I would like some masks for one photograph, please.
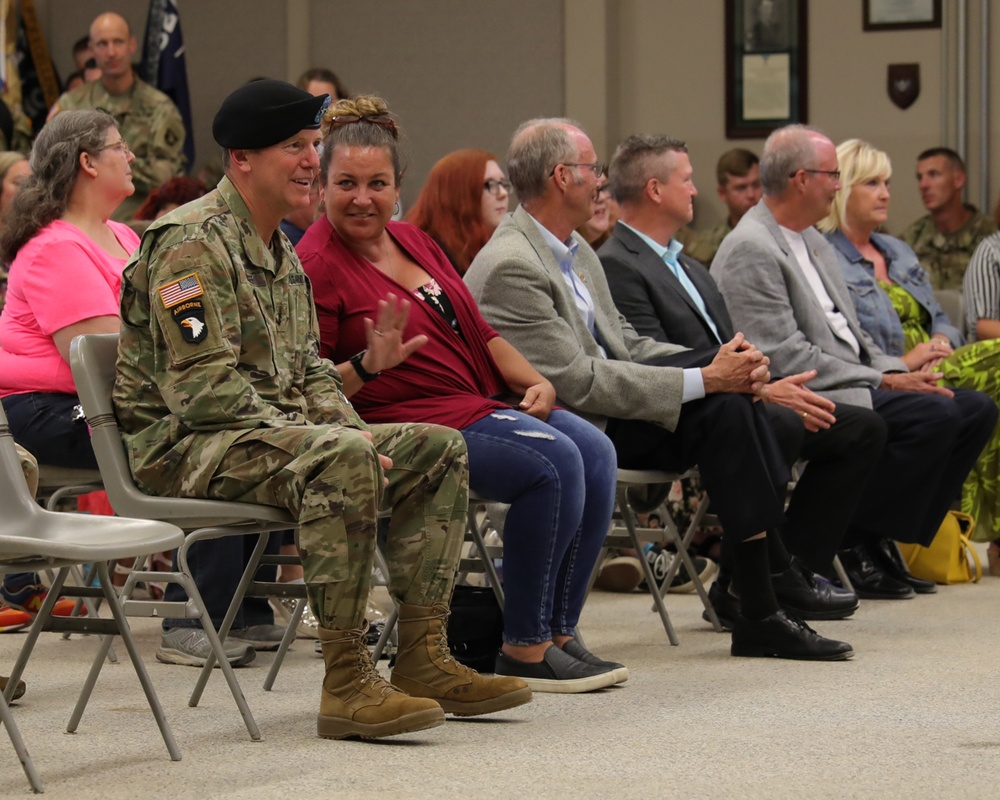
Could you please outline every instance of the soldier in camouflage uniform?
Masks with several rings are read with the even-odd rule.
[[[975,206],[962,202],[962,190],[966,182],[966,172],[964,162],[956,152],[948,148],[936,147],[925,151],[918,156],[917,176],[923,202],[929,213],[910,225],[900,237],[916,252],[921,264],[930,276],[934,289],[962,289],[964,274],[971,258],[981,240],[997,230],[994,220],[979,212]]]
[[[445,617],[461,547],[468,501],[466,446],[458,432],[427,424],[364,425],[344,396],[338,371],[318,354],[318,329],[308,281],[288,240],[277,229],[282,216],[306,203],[318,166],[318,128],[328,97],[315,97],[284,82],[267,80],[244,85],[223,102],[212,129],[216,139],[226,149],[226,176],[215,191],[153,223],[123,275],[121,336],[114,399],[136,481],[148,493],[260,503],[288,509],[299,521],[298,540],[311,607],[319,621],[327,670],[318,723],[319,735],[330,738],[386,736],[441,724],[444,709],[459,714],[477,714],[509,707],[518,692],[530,694],[523,682],[483,677],[455,663],[448,650],[443,627],[433,625],[441,608]],[[396,668],[420,682],[421,697],[408,696],[383,680],[371,664],[365,640],[365,615],[379,510],[392,510],[386,553],[391,576],[390,591],[405,610],[422,612],[399,635],[414,642],[408,652],[401,646]],[[408,353],[400,338],[406,315],[388,306],[371,328],[369,366],[377,371],[394,365]]]
[[[102,72],[101,79],[78,87],[62,95],[50,111],[49,118],[62,111],[81,108],[105,110],[113,116],[123,137],[136,157],[131,167],[135,193],[116,209],[112,218],[121,221],[130,221],[150,192],[158,188],[168,179],[182,173],[184,162],[183,151],[185,128],[179,112],[168,96],[136,77],[131,62],[138,46],[126,20],[117,14],[107,13],[96,18],[90,29],[90,38],[96,61]]]
[[[675,237],[683,244],[685,254],[709,268],[724,238],[729,234],[745,213],[759,201],[762,195],[759,173],[759,159],[754,153],[742,148],[735,148],[722,154],[718,160],[716,170],[718,195],[727,208],[727,217],[708,230],[695,233],[688,228],[682,228]]]

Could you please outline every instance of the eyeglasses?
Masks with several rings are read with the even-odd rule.
[[[813,174],[819,174],[831,176],[834,180],[839,180],[841,173],[839,170],[824,170],[803,168],[801,171]],[[795,177],[797,171],[790,174],[789,177]]]
[[[122,153],[127,157],[133,154],[127,142],[123,138],[115,142],[100,147],[97,152],[101,152],[105,150],[112,149],[117,150]]]
[[[487,192],[493,195],[499,195],[501,187],[506,193],[510,193],[512,185],[507,179],[499,180],[490,179],[484,182],[484,187]]]
[[[555,165],[549,174],[549,178],[553,176],[558,166],[573,167],[585,167],[590,169],[597,178],[604,174],[605,170],[605,166],[602,162],[586,163],[578,163],[561,162]]]
[[[609,184],[605,183],[605,184],[598,186],[596,190],[595,197],[596,199],[600,199],[602,195],[610,194],[610,188]]]

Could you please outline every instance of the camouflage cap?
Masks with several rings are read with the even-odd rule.
[[[227,149],[260,149],[280,143],[304,129],[319,129],[324,112],[330,103],[329,95],[314,96],[286,82],[270,79],[263,79],[245,84],[230,94],[223,102],[213,121],[213,136],[218,144]]]

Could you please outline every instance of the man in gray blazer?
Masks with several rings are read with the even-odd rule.
[[[848,531],[841,559],[860,597],[908,597],[907,585],[919,592],[933,592],[934,585],[911,577],[888,539],[928,545],[995,426],[998,411],[990,398],[980,392],[939,388],[940,373],[910,372],[903,362],[882,352],[860,326],[831,245],[813,226],[828,213],[840,184],[836,148],[827,137],[803,126],[787,126],[770,135],[761,159],[762,201],[747,213],[720,248],[712,269],[736,325],[745,332],[770,356],[777,376],[817,370],[812,388],[836,402],[873,408],[887,424],[888,440],[874,472],[878,479],[865,491]]]
[[[717,347],[694,351],[639,336],[617,312],[595,252],[573,230],[592,216],[597,179],[603,170],[588,136],[571,120],[526,121],[513,136],[507,166],[522,205],[505,218],[464,276],[486,319],[555,385],[559,403],[576,411],[606,430],[616,447],[622,468],[679,470],[697,464],[733,548],[736,577],[742,594],[742,615],[734,622],[732,654],[837,661],[854,655],[850,645],[825,638],[779,608],[771,583],[767,531],[780,523],[787,472],[763,415],[756,409],[751,396],[769,380],[766,358],[739,334]]]
[[[735,334],[727,307],[707,269],[684,255],[675,235],[693,217],[693,199],[697,195],[690,158],[684,143],[663,135],[632,135],[618,146],[610,164],[610,187],[621,210],[616,227],[598,253],[617,307],[638,333],[660,341],[698,348],[721,344]],[[885,424],[873,410],[837,404],[810,391],[805,385],[816,373],[809,372],[772,381],[762,393],[763,407],[789,466],[800,458],[807,461],[791,497],[779,535],[795,557],[787,570],[771,575],[780,604],[806,619],[841,618],[852,614],[858,605],[856,595],[814,578],[812,572],[827,574],[864,487],[886,440]],[[738,604],[728,591],[726,559],[709,595],[718,613],[730,617]]]

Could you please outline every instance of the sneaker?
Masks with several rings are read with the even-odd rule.
[[[8,607],[0,607],[0,633],[8,633],[20,630],[30,625],[33,619],[32,615],[22,610]]]
[[[288,627],[274,624],[260,624],[240,629],[231,630],[226,642],[238,642],[242,644],[251,646],[256,651],[273,651],[278,649]]]
[[[318,633],[319,623],[307,602],[296,630],[296,639],[318,639]],[[280,620],[287,626],[291,621],[298,599],[290,597],[271,597],[268,602],[275,613],[275,618]]]
[[[633,592],[642,582],[643,575],[640,560],[633,556],[617,556],[607,558],[602,565],[594,584],[594,588],[614,592]]]
[[[0,598],[6,606],[33,615],[39,611],[47,594],[47,589],[42,583],[32,583],[14,588],[0,582]],[[75,600],[67,598],[57,600],[52,612],[54,616],[71,616],[76,604]],[[81,605],[80,615],[86,614],[86,607]]]
[[[163,632],[160,646],[156,653],[156,659],[164,663],[200,667],[204,665],[211,648],[206,633],[201,628],[191,627],[176,627]],[[226,656],[232,666],[243,666],[252,662],[256,655],[255,648],[245,643],[229,639],[222,644]]]
[[[495,664],[495,674],[522,678],[534,692],[565,693],[579,693],[593,691],[611,686],[616,683],[615,669],[610,666],[597,666],[580,661],[554,644],[546,650],[542,661],[537,663],[523,662],[499,652]]]
[[[571,638],[561,646],[564,651],[583,663],[611,670],[617,684],[626,682],[629,678],[629,671],[625,666],[617,662],[612,662],[599,658],[584,647],[577,638]]]
[[[664,580],[676,554],[666,550],[658,543],[648,543],[645,548],[645,556],[652,569],[654,577],[658,585]],[[687,571],[686,566],[682,563],[675,574],[668,591],[670,593],[691,593],[695,591],[694,583]],[[691,559],[700,580],[704,583],[711,579],[718,572],[718,565],[710,559],[694,555]],[[645,581],[640,586],[645,589]]]

